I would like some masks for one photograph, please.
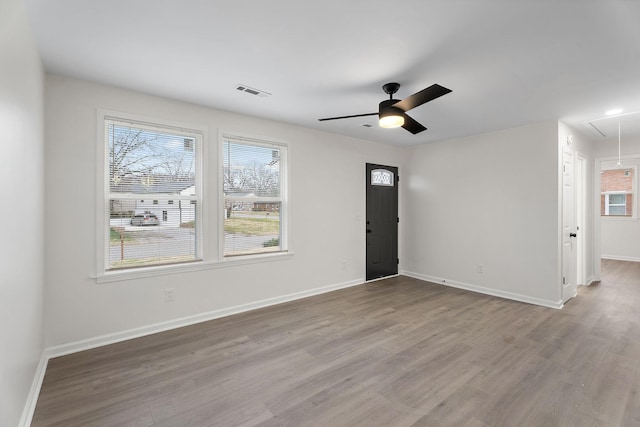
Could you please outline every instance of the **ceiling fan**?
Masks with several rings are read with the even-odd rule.
[[[406,112],[425,103],[426,103],[453,91],[440,85],[434,84],[402,100],[393,99],[393,95],[399,90],[400,83],[388,83],[382,86],[385,93],[389,94],[390,99],[380,102],[378,112],[318,119],[324,121],[367,116],[379,115],[379,125],[384,128],[389,128],[402,127],[413,134],[416,134],[427,129],[427,128],[406,114]]]

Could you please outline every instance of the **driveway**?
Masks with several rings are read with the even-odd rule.
[[[111,241],[110,246],[110,262],[117,262],[123,260],[129,260],[155,258],[183,257],[196,254],[196,237],[194,228],[186,228],[163,224],[156,226],[130,226],[127,219],[111,221],[111,227],[123,227],[130,240],[124,240],[124,247],[117,241]],[[262,248],[264,242],[278,238],[278,235],[262,235],[258,236],[237,234],[225,234],[225,248],[231,252],[240,252],[244,250],[257,247]]]

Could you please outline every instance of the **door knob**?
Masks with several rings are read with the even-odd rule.
[[[571,233],[570,232],[569,237],[577,237],[577,234],[575,233]]]

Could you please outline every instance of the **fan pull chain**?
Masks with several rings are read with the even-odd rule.
[[[617,167],[622,167],[621,160],[621,125],[619,120],[618,127],[618,158]]]

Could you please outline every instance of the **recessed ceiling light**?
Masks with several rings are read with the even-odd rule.
[[[623,112],[623,109],[617,108],[616,109],[612,109],[606,112],[605,114],[608,116],[619,114]]]

